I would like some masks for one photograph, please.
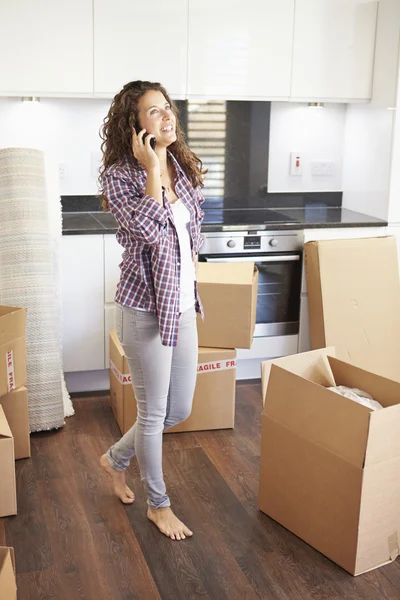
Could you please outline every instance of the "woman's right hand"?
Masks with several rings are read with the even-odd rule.
[[[143,137],[147,130],[143,129],[137,135],[134,129],[132,131],[132,150],[134,156],[146,170],[148,172],[155,169],[160,169],[160,163],[157,155],[150,145],[151,139],[155,137],[151,134],[148,135],[143,143]]]

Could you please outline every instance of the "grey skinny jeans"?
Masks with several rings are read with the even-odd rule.
[[[162,471],[162,445],[163,431],[188,418],[191,412],[197,373],[198,343],[195,307],[181,313],[177,347],[169,347],[161,345],[157,315],[116,304],[116,331],[128,361],[137,403],[138,415],[134,426],[114,445],[106,453],[114,470],[123,471],[129,466],[131,458],[136,455],[140,469],[141,479],[144,484],[149,506],[156,509],[170,506]]]

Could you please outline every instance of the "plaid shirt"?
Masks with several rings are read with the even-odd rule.
[[[102,180],[104,193],[109,203],[109,207],[118,224],[117,240],[124,249],[121,266],[121,274],[115,298],[117,303],[130,307],[143,309],[158,316],[161,341],[164,346],[176,346],[178,337],[180,292],[180,249],[172,211],[163,188],[163,205],[145,193],[147,173],[140,165],[136,168],[126,162],[122,165],[114,165],[107,169]],[[176,175],[175,186],[176,195],[190,212],[190,220],[189,229],[192,252],[197,254],[203,242],[200,229],[204,214],[200,207],[204,199],[199,187],[194,189],[187,177],[172,154],[168,153],[174,163]],[[203,316],[203,310],[195,281],[195,309]]]

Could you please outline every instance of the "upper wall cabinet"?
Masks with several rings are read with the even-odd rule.
[[[290,84],[293,38],[294,0],[229,0],[189,0],[188,96],[201,96],[231,99],[239,98],[288,99],[290,94]]]
[[[360,100],[369,99],[371,95],[377,14],[377,2],[369,0],[296,0],[292,82],[291,97],[295,99]]]
[[[44,0],[34,2],[30,0],[0,1],[0,95],[88,95],[93,93],[93,31],[92,0]]]
[[[156,0],[136,2],[131,0],[94,0],[94,50],[95,54],[94,73],[94,87],[95,95],[108,97],[113,96],[128,82],[138,79],[161,82],[172,96],[183,98],[186,93],[187,59],[187,28],[188,0],[175,0],[171,2]]]

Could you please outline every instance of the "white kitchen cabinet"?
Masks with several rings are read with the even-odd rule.
[[[237,0],[189,0],[188,80],[188,95],[227,99],[244,98],[257,98],[288,99],[290,92],[294,13],[294,0],[249,0],[245,2]]]
[[[104,307],[104,313],[105,335],[105,345],[104,343],[105,352],[104,359],[105,369],[109,369],[110,365],[110,355],[109,351],[110,347],[109,340],[109,335],[112,330],[115,329],[116,324],[115,313],[116,309],[115,307],[115,303],[111,303]]]
[[[88,371],[101,370],[105,368],[104,357],[105,340],[104,335],[104,268],[103,235],[72,235],[62,237],[61,251],[62,269],[63,358],[65,372]]]
[[[164,85],[169,93],[175,97],[184,97],[186,92],[187,58],[187,28],[188,0],[175,0],[169,3],[162,0],[153,0],[149,2],[133,2],[129,0],[94,0],[94,90],[96,96],[112,97],[128,82],[135,80],[157,81]]]
[[[104,301],[105,345],[105,354],[104,358],[105,362],[105,368],[109,369],[109,334],[111,330],[115,328],[115,306],[114,299],[117,286],[120,276],[120,272],[119,265],[122,259],[123,248],[117,242],[115,234],[107,234],[103,236],[104,238],[104,278],[105,282],[104,295]]]
[[[119,264],[121,263],[122,259],[123,248],[117,242],[115,234],[106,234],[104,237],[104,254],[105,276],[105,282],[104,301],[106,304],[115,302],[114,301],[116,290],[120,277],[120,271]]]
[[[91,95],[93,91],[93,27],[92,0],[43,0],[36,2],[29,0],[4,0],[0,5],[0,94],[15,95]]]
[[[371,97],[377,14],[377,2],[370,0],[296,0],[291,97],[295,99],[324,100],[365,100]]]

